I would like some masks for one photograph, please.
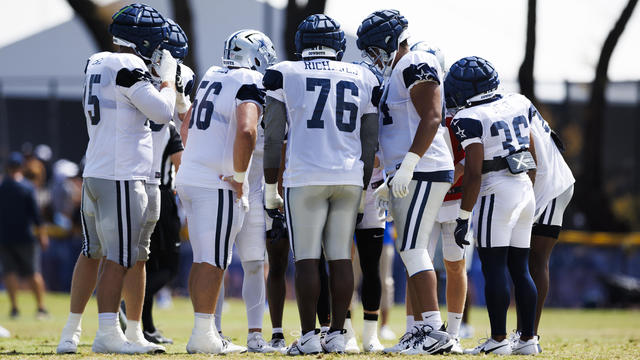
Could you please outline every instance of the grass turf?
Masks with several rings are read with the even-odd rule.
[[[546,309],[541,326],[541,345],[544,351],[537,358],[570,359],[640,359],[640,310],[596,310]],[[21,316],[16,319],[9,319],[9,306],[6,294],[0,292],[0,324],[12,332],[11,338],[0,340],[0,358],[22,359],[27,358],[59,358],[55,353],[59,334],[66,320],[69,298],[67,294],[51,294],[45,299],[52,318],[45,320],[35,320],[35,303],[29,293],[22,292],[19,297]],[[187,359],[210,358],[206,355],[187,355],[185,348],[193,323],[192,308],[187,298],[175,298],[171,309],[155,309],[156,326],[174,340],[174,344],[167,346],[167,354],[154,356],[154,358]],[[128,356],[118,355],[100,355],[91,353],[91,343],[97,329],[97,315],[95,297],[89,304],[83,319],[83,331],[78,355],[65,355],[65,358],[147,358],[151,355]],[[239,300],[232,300],[227,303],[223,316],[223,328],[225,335],[231,336],[235,343],[244,345],[246,341],[246,319],[243,303]],[[471,315],[471,322],[475,329],[475,339],[462,340],[463,347],[474,347],[480,338],[486,337],[489,330],[488,318],[484,308],[474,308]],[[285,309],[284,330],[288,344],[298,335],[299,324],[295,303],[288,302]],[[391,314],[391,326],[398,336],[402,335],[405,320],[403,307],[396,305]],[[359,336],[362,325],[360,307],[352,311],[354,326]],[[277,359],[285,357],[278,355],[241,354],[232,357]],[[348,355],[348,359],[363,359],[386,358],[394,355],[363,355]],[[265,311],[265,339],[270,339],[270,324],[267,311]],[[509,312],[508,329],[515,328],[515,313]],[[331,359],[343,356],[331,355],[319,355],[315,358]],[[453,356],[448,355],[446,359],[469,358],[469,356]],[[393,342],[383,341],[384,346],[390,346]]]

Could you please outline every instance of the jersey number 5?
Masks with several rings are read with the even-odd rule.
[[[222,84],[219,82],[214,82],[209,85],[209,81],[202,81],[198,89],[198,93],[201,89],[206,89],[200,103],[198,100],[197,95],[192,107],[196,114],[192,114],[189,125],[189,129],[193,126],[194,118],[197,129],[206,130],[210,125],[214,107],[213,101],[207,99],[212,91],[214,95],[218,95],[222,88]],[[202,116],[203,110],[204,112],[204,116]]]
[[[84,107],[86,112],[86,116],[90,119],[91,125],[97,125],[100,121],[100,113],[99,100],[98,96],[94,94],[93,85],[95,84],[99,84],[101,79],[101,74],[91,74],[89,78],[88,82],[85,86],[84,91],[84,95],[85,103]],[[93,111],[89,110],[88,106],[93,106]],[[88,88],[88,94],[86,93]]]
[[[359,90],[356,84],[350,81],[341,80],[336,85],[336,125],[339,130],[345,132],[353,132],[356,126],[358,107],[356,103],[348,102],[344,99],[346,89],[350,90],[352,96],[358,96]],[[330,79],[318,78],[306,78],[306,90],[310,92],[314,92],[316,87],[321,87],[320,92],[311,119],[307,121],[307,128],[324,128],[324,120],[321,119],[323,111],[327,101],[331,85]],[[349,122],[344,124],[343,119],[345,110],[349,112]]]

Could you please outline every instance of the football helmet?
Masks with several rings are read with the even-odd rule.
[[[270,38],[260,31],[255,30],[245,29],[233,33],[225,42],[222,62],[225,67],[242,67],[252,69],[260,72],[264,74],[267,68],[275,63],[277,59],[275,48]]]
[[[155,9],[147,5],[135,3],[122,8],[111,17],[113,21],[108,30],[113,36],[114,44],[133,48],[138,55],[144,59],[150,60],[153,54],[168,35],[169,29],[164,17]]]
[[[447,107],[463,107],[468,105],[472,102],[479,101],[491,98],[496,94],[500,81],[496,70],[490,62],[480,57],[473,56],[460,59],[452,65],[444,81],[445,99],[447,103]]]
[[[169,29],[168,34],[163,43],[161,43],[161,48],[168,50],[175,59],[180,63],[184,60],[188,53],[188,38],[183,30],[176,22],[171,19],[167,18],[167,22]]]
[[[298,25],[295,37],[295,41],[296,55],[302,59],[318,57],[329,57],[334,58],[338,61],[342,60],[346,46],[346,40],[343,32],[340,28],[340,24],[330,17],[324,14],[315,14],[309,16]]]
[[[430,46],[427,42],[423,41],[419,41],[411,46],[410,49],[412,51],[424,51],[429,53],[435,56],[442,69],[443,73],[447,72],[445,65],[445,58],[443,53],[438,47],[434,47]]]
[[[389,76],[392,70],[391,65],[394,59],[400,44],[409,37],[408,28],[408,20],[396,10],[381,10],[368,15],[363,21],[359,27],[357,33],[357,46],[362,52],[363,57],[370,59],[372,63],[379,68],[385,77]]]

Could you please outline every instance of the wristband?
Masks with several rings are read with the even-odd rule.
[[[464,209],[459,209],[458,215],[458,219],[459,218],[463,220],[468,220],[471,214],[471,212],[470,211],[462,210]]]
[[[246,172],[240,172],[234,171],[233,178],[234,181],[238,183],[243,183],[245,179]]]

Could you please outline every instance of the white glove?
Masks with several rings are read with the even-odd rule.
[[[420,156],[412,152],[408,152],[405,156],[402,162],[400,168],[396,172],[393,178],[390,183],[392,191],[394,197],[399,198],[403,198],[408,195],[409,191],[409,184],[413,177],[413,172],[416,166],[420,159]]]
[[[184,65],[180,64],[177,68],[176,83],[176,109],[178,114],[182,114],[186,113],[189,109],[191,105],[189,98],[184,93],[184,81],[182,75],[184,71],[181,71]]]
[[[381,211],[389,210],[389,188],[386,180],[385,182],[376,189],[374,193],[376,207]]]
[[[177,61],[172,57],[170,52],[166,50],[162,50],[162,58],[159,65],[158,74],[160,77],[162,82],[175,82],[176,76],[177,65]]]
[[[284,202],[280,194],[279,196],[277,183],[273,184],[265,184],[265,209],[277,209],[283,207]]]

